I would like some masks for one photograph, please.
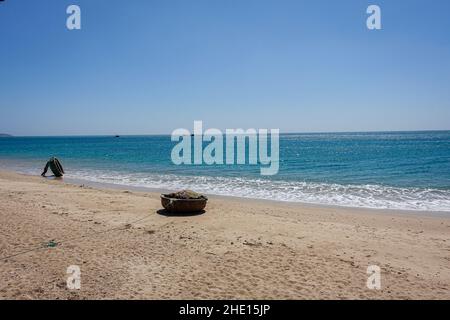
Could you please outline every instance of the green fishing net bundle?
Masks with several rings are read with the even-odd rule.
[[[203,199],[205,198],[202,194],[195,192],[191,190],[182,190],[180,191],[168,194],[167,193],[167,197],[177,199]]]

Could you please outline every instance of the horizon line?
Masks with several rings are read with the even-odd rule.
[[[0,137],[0,138],[13,138],[15,137],[20,138],[37,137],[35,138],[43,137],[83,137],[113,137],[120,136],[118,137],[126,136],[124,137],[143,136],[170,136],[172,133],[162,133],[140,134],[119,134],[121,133],[113,134],[78,134],[56,135],[16,135],[4,133],[0,133]],[[281,132],[280,130],[280,135],[295,134],[339,134],[362,133],[397,133],[428,132],[443,132],[450,131],[450,129],[422,129],[420,130],[386,130],[350,131],[311,131],[295,132],[297,131]],[[1,135],[5,135],[7,136],[1,137]]]

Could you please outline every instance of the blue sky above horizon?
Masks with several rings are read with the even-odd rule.
[[[178,127],[192,128],[194,120],[204,120],[204,128],[280,128],[281,132],[375,131],[406,130],[450,130],[450,0],[373,1],[355,0],[338,1],[264,0],[205,0],[115,1],[111,0],[33,1],[6,0],[0,4],[0,133],[24,135],[158,134],[169,133]],[[382,30],[372,32],[366,28],[366,9],[369,4],[378,4],[382,11]],[[66,30],[66,7],[71,4],[80,5],[82,13],[82,30]]]

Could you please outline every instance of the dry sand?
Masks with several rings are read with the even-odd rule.
[[[99,189],[0,171],[0,298],[7,299],[218,299],[350,299],[417,299],[421,298],[450,299],[450,218],[397,212],[310,206],[295,204],[211,197],[203,215],[176,217],[157,213],[161,208],[158,194],[133,191]],[[378,265],[381,269],[381,290],[369,290],[366,286],[368,265]],[[68,265],[78,265],[81,269],[81,290],[69,290],[66,285]],[[45,248],[42,244],[52,240],[58,243],[56,247]]]

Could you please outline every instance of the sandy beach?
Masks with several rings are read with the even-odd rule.
[[[450,299],[450,217],[417,213],[325,207],[232,198],[211,197],[204,214],[192,216],[170,216],[162,212],[158,193],[99,188],[7,172],[0,172],[0,298],[5,299],[363,299]],[[81,290],[69,290],[66,285],[66,270],[69,265],[78,265],[81,270]],[[381,269],[381,290],[369,290],[366,286],[367,277],[366,270],[369,265],[378,265]],[[52,240],[56,243],[55,247],[43,245]]]

